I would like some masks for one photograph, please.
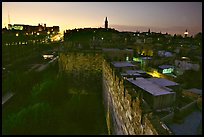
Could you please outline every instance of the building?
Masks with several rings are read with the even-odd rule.
[[[193,63],[189,60],[175,60],[175,66],[182,70],[182,71],[189,70],[193,70],[198,71],[200,69],[200,65],[195,63]]]
[[[2,29],[2,44],[7,46],[10,45],[22,45],[33,44],[37,44],[48,43],[54,35],[57,35],[59,31],[59,26],[48,27],[47,28],[45,23],[44,25],[38,24],[38,26],[34,26],[22,24],[8,24],[8,29],[6,28]]]
[[[55,34],[59,32],[59,26],[48,27],[47,28],[45,23],[44,26],[40,24],[38,24],[38,26],[27,25],[21,24],[15,24],[11,25],[13,24],[8,24],[8,30],[12,30],[21,31],[29,34],[40,33],[44,33],[42,32],[52,34],[56,33]]]
[[[106,16],[105,23],[105,29],[108,29],[108,21]]]
[[[158,72],[162,73],[163,74],[169,74],[173,72],[175,68],[175,66],[169,65],[160,65],[158,68]]]
[[[133,50],[131,49],[127,49],[111,48],[102,48],[102,50],[104,54],[104,55],[108,56],[111,60],[117,61],[121,60],[119,61],[132,61],[133,57]]]
[[[165,80],[167,79],[161,79],[153,78],[155,79],[149,78],[145,78],[139,77],[135,79],[131,78],[128,78],[127,81],[128,81],[133,85],[135,86],[136,91],[142,91],[142,94],[143,98],[152,108],[153,109],[157,110],[158,109],[164,109],[168,107],[172,107],[172,106],[176,99],[176,93],[171,91],[173,90],[165,86],[171,86],[176,85],[178,84],[174,82],[174,83],[167,81]],[[162,81],[163,84],[159,84],[157,83],[161,81]],[[156,81],[158,82],[155,82]]]
[[[113,70],[129,83],[130,83],[137,93],[138,92],[142,92],[142,97],[148,104],[148,105],[152,107],[152,109],[164,109],[168,107],[172,107],[172,106],[176,99],[176,93],[170,88],[173,88],[179,84],[163,78],[153,78],[147,75],[145,71],[141,70],[137,70],[137,66],[131,63],[132,62],[122,61],[114,61],[110,63],[113,65]]]

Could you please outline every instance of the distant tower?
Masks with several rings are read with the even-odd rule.
[[[108,21],[106,16],[105,25],[105,29],[108,29]]]
[[[149,28],[148,33],[150,33],[150,29]]]
[[[188,35],[188,32],[186,28],[186,32],[185,30],[184,34],[185,39]]]
[[[8,29],[11,29],[12,27],[12,25],[10,23],[10,16],[8,11]]]

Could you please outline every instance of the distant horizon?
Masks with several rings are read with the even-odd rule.
[[[111,29],[114,29],[120,32],[148,32],[149,28],[150,30],[150,32],[160,33],[161,32],[163,34],[169,33],[168,34],[172,35],[176,34],[177,35],[182,35],[183,37],[185,30],[186,32],[186,28],[189,33],[189,36],[193,36],[199,33],[202,33],[202,29],[201,31],[194,32],[196,31],[192,32],[191,33],[191,29],[189,32],[189,29],[184,27],[179,29],[176,33],[170,28],[164,28],[154,27],[138,26],[132,26],[122,25],[113,24],[109,25],[110,30]],[[20,23],[11,23],[12,25],[17,24],[23,25],[38,26],[38,24],[42,25],[46,24],[47,27],[59,26],[60,32],[61,33],[63,34],[64,31],[69,30],[77,29],[94,28],[104,28],[104,26],[92,27],[88,26],[84,27],[78,27],[66,29],[66,28],[62,30],[60,26],[58,25],[48,25],[45,23],[32,24]],[[2,27],[2,29],[6,27],[7,28],[8,26],[9,25]],[[180,27],[176,27],[174,28],[178,28]]]
[[[37,26],[40,23],[46,23],[47,26],[60,26],[60,32],[62,33],[66,30],[78,28],[104,28],[104,23],[106,16],[108,19],[109,28],[114,28],[119,31],[129,31],[133,32],[138,31],[146,31],[149,29],[152,31],[165,33],[172,34],[177,34],[184,35],[185,30],[187,29],[190,37],[191,36],[203,31],[202,30],[202,2],[2,2],[2,29],[9,24],[25,24]]]

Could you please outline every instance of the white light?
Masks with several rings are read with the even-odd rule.
[[[188,35],[188,32],[184,32],[185,35]]]
[[[39,35],[39,33],[36,34]]]
[[[16,36],[19,36],[18,32],[17,34],[16,32]]]

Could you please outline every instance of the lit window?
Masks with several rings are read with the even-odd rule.
[[[129,61],[129,57],[127,55],[126,60],[127,61]]]

